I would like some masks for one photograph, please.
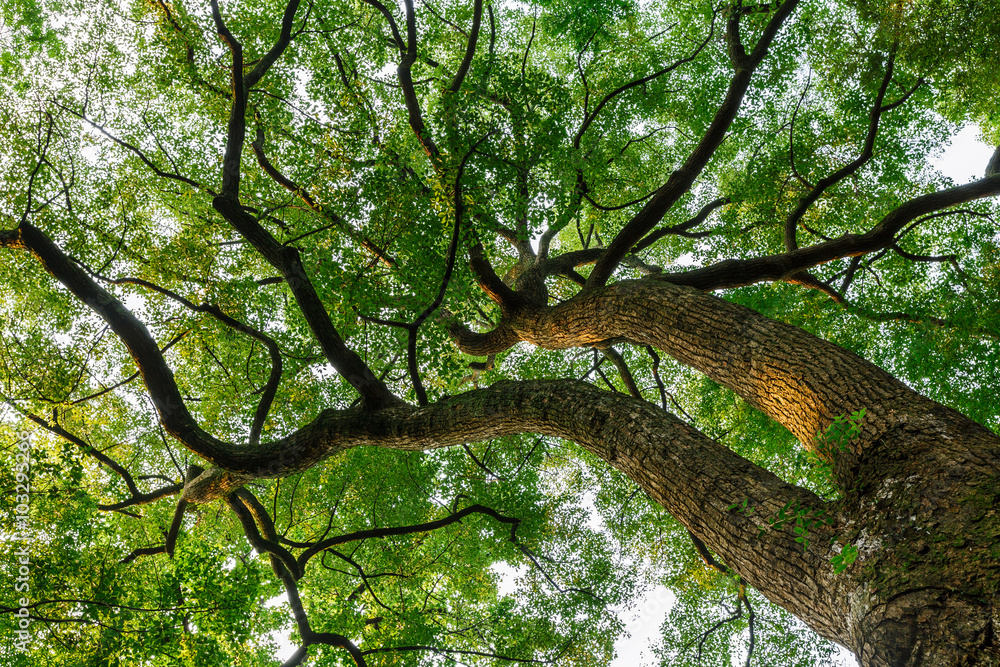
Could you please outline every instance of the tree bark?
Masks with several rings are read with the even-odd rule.
[[[855,651],[865,667],[916,665],[999,665],[1000,589],[1000,437],[960,414],[919,395],[882,370],[851,353],[803,331],[693,289],[655,280],[627,281],[585,291],[555,308],[520,307],[503,322],[511,336],[556,350],[622,338],[656,347],[725,385],[792,431],[806,446],[829,459],[845,498],[831,504],[755,465],[648,402],[568,380],[503,382],[421,407],[388,400],[381,409],[327,410],[287,437],[252,447],[222,442],[203,432],[180,402],[171,373],[150,334],[126,308],[65,258],[50,240],[30,225],[0,234],[1,246],[29,250],[70,290],[110,324],[129,349],[169,431],[191,450],[218,465],[185,485],[184,500],[199,503],[220,498],[253,478],[288,476],[348,448],[363,445],[415,450],[469,443],[515,433],[531,432],[572,440],[624,472],[706,544],[741,578],[824,636]],[[859,437],[839,456],[819,450],[816,435],[838,415],[866,408]],[[842,574],[835,574],[830,561],[844,543],[857,547],[858,559]],[[793,522],[774,522],[784,510],[809,521],[807,547],[796,541]]]
[[[790,430],[808,448],[830,461],[845,498],[836,504],[836,537],[859,548],[858,560],[842,575],[828,578],[814,571],[810,580],[819,587],[805,606],[829,604],[828,615],[842,615],[848,631],[833,631],[806,608],[796,592],[791,601],[766,587],[761,593],[803,619],[821,634],[855,650],[864,666],[999,664],[1000,602],[996,597],[1000,580],[1000,437],[959,413],[915,393],[892,376],[850,352],[798,329],[696,290],[655,280],[621,282],[603,289],[584,292],[559,307],[519,311],[507,323],[522,339],[550,349],[592,345],[606,339],[625,338],[658,348],[723,384]],[[827,428],[835,417],[865,408],[860,435],[838,456],[818,449],[817,433]],[[770,572],[788,584],[791,578],[770,560],[749,561],[728,555],[719,535],[692,530],[754,586]]]
[[[866,666],[997,664],[997,591],[1000,572],[1000,478],[1000,437],[956,412],[919,395],[882,370],[851,353],[803,331],[701,292],[656,281],[633,281],[588,292],[558,307],[518,313],[509,323],[520,338],[548,348],[584,346],[619,336],[653,345],[729,387],[794,432],[808,448],[816,449],[816,435],[837,416],[865,407],[860,436],[840,455],[818,452],[830,459],[845,498],[829,505],[809,492],[785,483],[649,403],[568,381],[504,382],[422,408],[402,406],[371,413],[327,412],[309,428],[316,431],[305,439],[321,457],[361,444],[407,449],[449,446],[523,431],[571,439],[624,472],[704,542],[746,581],[826,637],[853,649]],[[796,542],[791,521],[763,531],[784,510],[811,520],[807,548]],[[835,574],[830,560],[845,543],[858,548],[858,558],[844,573]]]

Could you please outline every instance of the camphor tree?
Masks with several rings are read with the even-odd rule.
[[[608,664],[625,629],[620,615],[648,585],[663,583],[677,593],[659,658],[666,664],[811,664],[828,661],[833,641],[855,652],[862,665],[1000,665],[1000,444],[997,407],[1000,261],[995,217],[1000,151],[971,183],[953,184],[928,162],[962,123],[976,122],[991,145],[1000,144],[1000,7],[992,0],[797,1],[752,5],[722,2],[364,0],[55,2],[13,1],[3,5],[2,338],[4,572],[18,571],[17,549],[30,552],[30,590],[4,584],[4,665],[274,665],[277,636],[299,647],[284,664]],[[26,616],[31,638],[25,653],[8,640]],[[29,472],[15,465],[20,437],[34,448]],[[28,500],[28,521],[15,524],[16,505]],[[503,572],[517,580],[516,593],[498,587]]]

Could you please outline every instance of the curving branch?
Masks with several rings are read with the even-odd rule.
[[[185,511],[189,503],[182,495],[176,505],[171,524],[165,535],[165,544],[155,547],[137,548],[122,560],[119,564],[126,564],[143,555],[154,555],[160,553],[166,553],[168,557],[173,558],[176,544],[182,524]],[[186,476],[186,481],[191,481],[203,472],[202,468],[193,465],[188,468]],[[183,483],[170,487],[174,494],[184,489]]]
[[[704,542],[696,535],[690,531],[688,531],[690,539],[696,551],[707,567],[721,574],[729,576],[733,573],[726,567],[717,561],[708,549]]]
[[[698,238],[708,235],[710,232],[690,232],[691,229],[703,223],[714,210],[732,202],[728,197],[722,197],[714,200],[703,206],[695,216],[683,223],[660,229],[649,234],[631,249],[633,253],[642,251],[663,237],[672,234],[685,236],[691,238]]]
[[[595,288],[605,284],[628,251],[646,235],[663,217],[666,213],[692,186],[725,138],[731,124],[736,117],[753,75],[783,24],[798,4],[798,0],[786,0],[775,11],[752,53],[747,56],[738,42],[738,26],[726,32],[736,67],[725,97],[708,128],[683,164],[673,173],[650,200],[623,228],[614,238],[596,264],[587,282],[587,288]],[[729,23],[731,27],[736,23],[731,19]]]
[[[796,233],[800,221],[812,205],[822,196],[825,191],[845,178],[853,174],[874,156],[874,147],[883,113],[897,105],[884,106],[883,102],[894,72],[895,50],[889,56],[885,72],[870,113],[868,129],[862,151],[858,157],[832,174],[818,181],[799,201],[796,207],[787,217],[784,224],[784,243],[787,251],[792,251],[798,248]],[[908,95],[899,101],[905,101]]]
[[[294,466],[316,454],[317,450],[310,443],[313,433],[309,426],[281,439],[248,448],[222,441],[204,431],[191,415],[160,349],[144,324],[116,298],[101,287],[81,268],[71,260],[42,231],[25,221],[15,230],[0,230],[0,247],[27,250],[37,258],[45,269],[106,322],[123,343],[137,366],[164,429],[191,451],[211,463],[252,477],[272,471],[287,470],[288,462]],[[360,388],[367,409],[400,403],[355,354],[349,351],[329,325],[346,354],[343,358],[334,357],[335,363],[351,383]],[[297,251],[286,248],[278,251],[286,262],[286,279],[295,292],[305,291],[318,304],[318,297],[302,270]],[[200,484],[214,488],[215,478],[210,470]],[[317,339],[329,349],[330,340],[321,329]],[[185,488],[185,497],[194,486],[189,482]],[[328,316],[320,304],[321,315],[329,323]],[[251,224],[260,226],[241,210]],[[316,320],[316,312],[307,312],[307,321],[310,315]]]
[[[509,349],[521,341],[521,337],[508,325],[502,322],[497,328],[485,333],[474,332],[462,323],[452,323],[449,327],[449,333],[457,346],[464,354],[476,357],[494,355]]]
[[[585,114],[584,119],[572,142],[574,148],[579,149],[583,137],[593,122],[605,107],[609,103],[626,91],[636,87],[642,86],[658,78],[671,72],[695,59],[713,38],[715,30],[716,15],[713,11],[712,21],[707,36],[688,56],[681,58],[649,75],[631,81],[621,86],[604,96],[590,113]]]
[[[417,334],[420,326],[440,307],[452,276],[457,255],[460,233],[464,224],[465,205],[461,181],[468,160],[475,150],[490,134],[486,134],[464,156],[457,171],[454,188],[454,221],[451,241],[448,249],[445,269],[438,292],[433,302],[424,309],[407,328],[408,332],[407,352],[409,373],[420,405],[427,405],[427,395],[420,379],[416,353]]]
[[[562,653],[568,648],[569,644],[559,651],[556,656],[546,659],[518,658],[498,652],[491,652],[457,649],[450,649],[426,645],[407,645],[391,647],[382,647],[364,650],[361,655],[369,655],[383,653],[402,653],[420,651],[432,653],[447,657],[454,656],[474,656],[518,664],[541,664],[548,665],[555,664]]]
[[[194,56],[194,47],[186,32],[172,12],[169,5],[163,0],[155,0],[155,6],[162,11],[164,18],[174,33],[183,41],[185,50],[185,59],[193,82],[217,95],[225,95],[226,91],[205,80],[198,70],[197,63]]]
[[[320,633],[313,630],[300,597],[297,581],[303,574],[302,569],[293,556],[277,542],[277,535],[273,523],[265,509],[252,493],[245,489],[238,489],[226,496],[226,503],[238,517],[248,540],[257,552],[268,554],[274,572],[285,587],[291,609],[303,644],[284,665],[297,665],[302,663],[308,655],[310,645],[323,644],[346,649],[360,667],[367,666],[363,655],[356,645],[343,635],[332,633]]]
[[[687,649],[697,644],[698,651],[696,661],[701,662],[705,642],[717,631],[724,626],[742,618],[744,609],[748,610],[748,621],[750,638],[748,654],[744,667],[750,667],[752,657],[755,646],[755,634],[754,627],[755,615],[746,593],[746,587],[740,584],[737,596],[737,606],[730,616],[717,622],[701,633],[697,637],[683,647]]]
[[[401,58],[397,68],[397,78],[403,93],[410,126],[423,149],[431,160],[436,162],[440,156],[440,152],[424,123],[422,110],[416,93],[412,76],[412,65],[417,61],[417,39],[416,18],[414,10],[413,0],[404,0],[406,16],[406,36],[405,50],[392,22],[394,37],[401,47]],[[377,0],[364,0],[375,7]],[[391,19],[387,9],[384,14]]]
[[[295,16],[299,6],[299,0],[288,0],[282,18],[279,36],[269,51],[259,59],[252,70],[242,77],[245,90],[254,87],[281,56],[290,44],[294,36],[292,32]]]
[[[485,255],[485,251],[481,242],[478,242],[469,249],[470,267],[475,275],[478,285],[490,298],[500,306],[502,312],[512,312],[524,305],[524,299],[513,289],[505,283],[495,270]]]
[[[804,270],[839,259],[859,256],[891,248],[901,230],[908,224],[920,218],[947,208],[979,199],[1000,195],[1000,173],[971,183],[934,192],[911,199],[887,214],[870,230],[863,234],[847,234],[831,240],[779,254],[743,260],[727,260],[691,271],[659,274],[655,279],[708,291],[732,288],[768,281],[787,280]]]
[[[171,290],[164,288],[144,279],[132,278],[123,278],[113,279],[103,278],[108,282],[114,284],[131,284],[145,287],[176,301],[194,312],[209,314],[230,328],[245,334],[261,342],[268,350],[272,368],[255,411],[249,434],[249,444],[253,446],[259,443],[261,433],[281,380],[283,364],[281,352],[276,343],[271,337],[256,329],[227,315],[217,305],[204,303],[197,305]],[[162,349],[167,349],[169,345]]]
[[[242,76],[243,60],[242,46],[230,32],[220,14],[217,0],[212,0],[212,14],[218,33],[229,46],[232,58],[232,76],[233,100],[230,114],[223,168],[223,188],[221,194],[213,199],[213,208],[274,267],[279,270],[292,292],[301,311],[329,362],[360,393],[367,407],[375,408],[398,401],[382,380],[375,375],[356,353],[349,349],[334,326],[327,311],[302,265],[299,253],[296,249],[283,246],[246,211],[239,201],[240,158],[245,139],[246,85]],[[257,67],[248,75],[255,84],[287,46],[281,37],[269,54],[267,67]],[[299,0],[291,0],[286,8],[282,31],[283,37],[289,29]]]
[[[511,526],[510,541],[517,544],[517,537],[516,532],[521,520],[515,517],[508,517],[487,506],[477,504],[473,504],[444,518],[408,526],[369,529],[325,539],[311,545],[297,558],[300,569],[304,569],[309,560],[314,556],[338,545],[362,540],[419,533],[430,532],[461,521],[472,514],[484,514],[501,523]]]
[[[263,149],[264,134],[262,129],[258,127],[255,141],[251,142],[251,146],[261,168],[277,183],[287,190],[295,194],[313,211],[330,221],[331,225],[348,235],[353,241],[373,254],[388,267],[393,268],[398,264],[389,254],[366,236],[357,231],[351,224],[322,204],[316,201],[306,190],[284,175],[270,162]],[[291,243],[307,236],[303,235],[285,243]]]
[[[401,55],[405,54],[407,47],[401,36],[395,19],[388,7],[378,0],[362,0],[367,4],[376,9],[386,20],[390,28],[395,46],[399,49]]]
[[[213,207],[275,268],[281,273],[326,358],[331,364],[360,394],[368,407],[375,408],[398,401],[385,384],[345,342],[338,332],[302,264],[299,250],[281,244],[265,229],[235,200],[217,196],[213,201]]]
[[[728,510],[731,505],[749,498],[762,517],[796,501],[807,507],[825,507],[823,501],[810,492],[789,485],[769,472],[750,463],[653,404],[574,381],[498,382],[488,389],[475,390],[426,406],[396,406],[375,412],[359,410],[328,410],[309,427],[314,452],[300,451],[314,461],[351,447],[369,445],[410,451],[464,444],[527,431],[574,441],[631,477],[694,533],[706,539],[711,526],[724,521],[728,535],[746,535],[727,544],[712,543],[713,550],[737,572],[754,572],[751,562],[767,557],[780,565],[827,577],[833,527],[820,526],[805,552],[790,530],[775,530],[760,534],[755,519]],[[816,605],[830,605],[830,613],[819,612],[821,629],[827,636],[840,636],[845,630],[833,598],[817,600],[814,590],[833,590],[814,581],[792,578],[793,583],[752,579],[752,584],[771,598],[791,603],[794,597],[809,594]],[[300,561],[334,543],[415,530],[411,527],[375,529],[321,541],[300,556]],[[653,465],[671,469],[671,475],[651,476],[643,472]],[[248,510],[242,521],[253,523]],[[290,572],[284,579],[295,583]],[[686,480],[699,479],[693,486]],[[215,488],[226,488],[224,481]]]
[[[276,575],[280,577],[284,568],[296,581],[302,577],[303,572],[293,555],[278,543],[273,523],[263,507],[249,490],[241,488],[227,496],[226,502],[239,519],[249,542],[258,552],[269,556]]]
[[[159,177],[174,180],[185,184],[195,189],[213,196],[217,193],[211,188],[199,182],[174,171],[166,171],[162,169],[143,151],[137,146],[124,140],[112,133],[104,126],[91,119],[85,112],[79,112],[53,99],[52,104],[87,123],[93,128],[108,138],[114,143],[135,155],[155,174]]]
[[[48,431],[60,437],[74,445],[112,471],[120,477],[126,485],[131,495],[128,499],[115,503],[97,505],[98,509],[105,511],[115,511],[119,512],[133,506],[152,503],[164,497],[181,493],[184,484],[171,484],[147,493],[140,491],[131,474],[125,467],[78,436],[68,431],[55,421],[49,421],[37,415],[27,412],[8,402],[13,407],[28,419]]]

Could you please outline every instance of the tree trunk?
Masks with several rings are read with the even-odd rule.
[[[795,432],[807,447],[817,449],[814,435],[839,415],[864,407],[868,412],[849,450],[831,458],[845,498],[831,504],[747,461],[652,404],[571,381],[503,382],[424,407],[400,406],[375,412],[327,411],[298,435],[317,459],[353,446],[368,445],[407,449],[447,446],[515,433],[534,432],[572,440],[624,472],[705,543],[744,580],[824,636],[856,651],[863,665],[998,665],[996,596],[1000,561],[1000,515],[995,508],[1000,496],[1000,438],[955,411],[920,396],[877,367],[803,331],[697,291],[649,281],[614,284],[550,309],[519,313],[510,323],[518,337],[546,347],[563,348],[623,337],[660,348],[728,386]],[[783,510],[809,523],[807,548],[795,540],[794,519],[768,529]],[[845,543],[858,548],[858,559],[839,575],[830,561]]]
[[[953,410],[922,397],[885,372],[849,352],[798,329],[698,291],[646,279],[624,282],[591,292],[553,308],[517,313],[510,324],[520,337],[543,347],[560,348],[592,344],[606,339],[624,338],[655,346],[728,387],[794,433],[805,446],[833,463],[836,481],[846,496],[831,510],[838,518],[833,530],[839,542],[855,544],[859,559],[842,575],[833,575],[825,563],[800,578],[816,588],[808,601],[773,554],[754,554],[753,539],[733,550],[726,542],[731,536],[697,520],[691,528],[738,573],[770,599],[808,622],[817,632],[854,650],[864,666],[1000,664],[1000,600],[997,596],[1000,573],[1000,437]],[[850,449],[836,456],[819,449],[817,435],[838,416],[865,408],[859,437],[850,443]],[[786,591],[776,591],[768,579],[780,578]]]
[[[288,476],[350,447],[365,445],[417,450],[472,442],[514,433],[533,432],[573,440],[627,474],[764,596],[798,616],[821,635],[855,650],[865,667],[916,665],[1000,665],[1000,599],[997,595],[1000,578],[1000,437],[956,412],[920,396],[888,374],[847,351],[798,329],[693,289],[655,280],[627,281],[589,290],[554,308],[522,307],[501,324],[504,341],[524,340],[554,350],[620,338],[655,346],[731,389],[793,432],[808,447],[830,460],[844,499],[831,504],[751,463],[650,403],[565,380],[503,382],[419,408],[385,400],[382,409],[327,410],[286,438],[249,447],[223,442],[204,432],[187,411],[160,350],[147,330],[125,307],[78,268],[40,231],[24,223],[19,229],[0,233],[0,245],[31,251],[53,275],[109,323],[130,350],[167,429],[190,450],[218,466],[185,485],[185,499],[199,503],[218,498],[252,478]],[[859,437],[839,456],[820,450],[815,436],[836,417],[863,408],[867,411]],[[858,559],[841,575],[833,572],[834,543],[856,545]],[[768,528],[783,511],[809,524],[807,547],[796,541],[793,520]]]

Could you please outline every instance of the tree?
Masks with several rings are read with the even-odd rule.
[[[822,660],[830,646],[754,623],[789,611],[820,636],[853,650],[863,665],[997,665],[998,637],[1000,414],[991,394],[998,381],[997,151],[981,179],[954,185],[925,161],[959,123],[974,121],[998,145],[999,7],[985,0],[758,4],[441,2],[77,3],[42,7],[28,0],[4,8],[3,394],[8,406],[5,495],[8,570],[30,567],[25,588],[4,591],[11,632],[25,627],[50,664],[273,664],[270,632],[283,628],[284,611],[263,601],[286,594],[300,648],[285,664],[603,663],[623,627],[613,611],[665,567],[688,612],[701,591],[730,591],[737,603],[731,617],[681,627],[672,660],[744,654],[747,662]],[[497,591],[497,562],[522,568],[519,598]],[[604,532],[588,525],[586,504],[604,517]]]

